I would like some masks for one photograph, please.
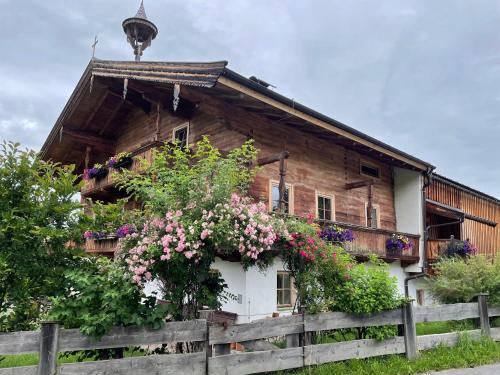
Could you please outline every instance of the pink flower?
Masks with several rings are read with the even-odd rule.
[[[145,276],[146,280],[148,280],[148,281],[152,279],[152,275],[151,272],[146,272],[144,276]]]
[[[185,244],[183,243],[179,243],[175,250],[178,252],[182,252],[185,248]]]
[[[192,258],[193,254],[193,252],[191,251],[186,251],[184,254],[187,259],[188,259]]]
[[[204,229],[201,234],[200,236],[202,240],[204,240],[208,237],[209,233],[210,232],[206,229]]]

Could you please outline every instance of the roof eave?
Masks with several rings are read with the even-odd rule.
[[[436,168],[433,165],[389,145],[363,133],[336,120],[292,100],[249,79],[227,68],[218,82],[224,83],[223,77],[230,80],[270,99],[289,107],[289,113],[296,114],[304,114],[317,119],[343,132],[348,133],[367,142],[385,150],[392,156],[397,155],[399,160],[406,161],[411,161],[409,164],[423,171]]]

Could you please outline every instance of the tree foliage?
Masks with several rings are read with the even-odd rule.
[[[65,277],[65,287],[64,294],[54,298],[50,316],[53,319],[62,321],[66,328],[79,328],[85,334],[98,338],[105,334],[112,326],[149,326],[153,328],[161,328],[165,315],[164,306],[156,304],[156,298],[152,296],[146,297],[127,275],[127,270],[120,264],[104,257],[98,258],[85,258],[79,268],[66,271]]]
[[[453,303],[470,302],[474,296],[480,293],[489,293],[488,301],[493,304],[500,304],[500,258],[490,259],[482,255],[476,255],[474,256],[443,258],[433,265],[437,275],[429,279],[429,286],[432,294],[442,303],[449,304]]]
[[[65,269],[73,267],[77,264],[76,250],[67,246],[69,241],[77,241],[81,239],[79,230],[80,204],[74,200],[74,195],[79,189],[73,166],[62,166],[41,160],[34,151],[21,151],[18,144],[3,142],[0,149],[0,331],[28,329],[35,323],[47,302],[47,298],[59,294],[62,289],[62,275]]]

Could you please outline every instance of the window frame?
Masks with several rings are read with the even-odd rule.
[[[319,221],[319,206],[318,201],[319,197],[331,199],[331,217],[330,221],[334,221],[336,220],[335,209],[335,195],[333,194],[329,194],[316,190],[315,193],[315,209],[316,217]]]
[[[189,140],[190,126],[190,122],[187,122],[173,128],[172,133],[172,143],[175,143],[176,139],[176,132],[179,130],[186,128],[186,144],[184,147],[190,146],[189,145]]]
[[[421,306],[425,305],[425,289],[416,289],[416,296],[415,301],[416,299],[417,306]]]
[[[294,299],[294,288],[293,279],[290,273],[290,272],[283,270],[278,270],[276,274],[277,278],[276,279],[276,295],[277,299],[276,301],[278,310],[279,309],[294,307],[293,306],[295,302]],[[281,275],[288,275],[290,283],[290,287],[288,288],[278,288],[278,277]],[[285,290],[289,290],[290,294],[290,303],[288,304],[280,304],[279,301],[279,291],[287,291]]]
[[[361,159],[359,163],[359,171],[360,175],[368,177],[372,179],[379,180],[381,179],[381,167],[375,163],[364,159]],[[362,171],[362,167],[363,165],[378,170],[378,177],[373,176],[369,174],[367,174]]]
[[[372,207],[376,209],[377,211],[377,228],[373,228],[369,227],[372,229],[382,229],[381,226],[381,217],[380,206],[381,205],[372,203]],[[368,206],[368,202],[365,202],[364,209],[365,223],[365,225],[368,229],[368,211],[367,213]]]
[[[289,209],[288,210],[288,215],[293,215],[294,213],[294,203],[293,205],[294,200],[293,185],[288,183],[285,183],[285,187],[289,190],[288,205]],[[269,212],[273,212],[273,206],[272,191],[275,186],[279,188],[279,181],[275,180],[270,180],[269,183],[269,198],[268,200]]]

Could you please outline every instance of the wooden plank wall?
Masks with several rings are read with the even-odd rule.
[[[500,205],[486,198],[482,198],[470,192],[458,188],[440,180],[434,180],[427,190],[427,198],[453,207],[458,208],[469,214],[496,222],[498,225],[494,228],[470,219],[465,219],[461,226],[462,239],[469,239],[478,249],[478,253],[490,256],[495,256],[500,250]]]
[[[380,206],[380,225],[382,229],[395,230],[396,226],[393,193],[392,169],[390,165],[362,155],[355,151],[319,138],[315,135],[290,128],[277,121],[272,121],[244,110],[228,106],[218,99],[192,92],[193,99],[201,105],[190,122],[189,139],[190,143],[196,142],[203,135],[208,135],[215,146],[223,150],[227,150],[240,146],[246,139],[253,138],[263,157],[275,154],[287,148],[291,156],[287,163],[287,183],[293,184],[293,198],[294,214],[303,216],[316,211],[316,191],[335,196],[335,220],[360,225],[366,225],[365,205],[368,200],[368,187],[350,190],[345,189],[345,184],[368,178],[359,174],[359,164],[362,159],[380,167],[382,177],[376,181],[373,191],[373,204]],[[156,116],[153,111],[148,117],[138,108],[127,118],[117,139],[117,152],[132,151],[154,137]],[[263,167],[252,190],[252,195],[268,204],[270,180],[279,180],[278,163]],[[173,128],[187,121],[173,116],[166,110],[161,112],[160,140],[171,140]]]

